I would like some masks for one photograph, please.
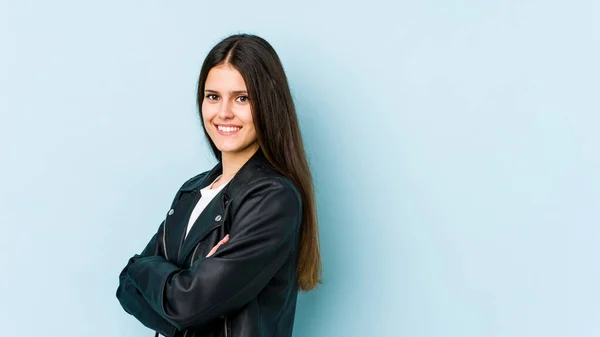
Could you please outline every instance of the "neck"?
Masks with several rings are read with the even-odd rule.
[[[246,162],[255,154],[258,149],[258,145],[254,146],[251,146],[244,150],[240,152],[230,153],[232,152],[222,152],[222,156],[221,160],[223,169],[221,178],[219,180],[223,182],[230,181]]]

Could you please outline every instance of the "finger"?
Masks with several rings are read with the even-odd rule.
[[[213,255],[217,251],[221,244],[220,241],[218,244],[213,247],[207,256],[207,257]]]
[[[225,237],[218,242],[218,243],[215,247],[215,248],[226,243],[227,241],[228,243],[229,237],[227,236]]]
[[[223,239],[219,241],[215,247],[213,247],[207,256],[208,257],[209,257],[215,254],[218,249],[222,244],[224,244],[229,241],[229,235],[226,235]]]
[[[207,257],[209,257],[213,255],[217,250],[218,248],[221,244],[220,243],[218,244],[214,247],[211,250],[208,254]]]

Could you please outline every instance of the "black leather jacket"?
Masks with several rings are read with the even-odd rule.
[[[168,337],[217,337],[291,336],[298,292],[296,268],[302,207],[301,198],[295,186],[271,166],[259,150],[202,212],[184,241],[184,235],[191,212],[201,196],[200,190],[212,182],[222,171],[221,164],[185,182],[176,195],[161,225],[142,253],[131,258],[120,275],[120,283],[116,294],[123,308],[147,327]],[[207,254],[226,234],[230,234],[230,240],[219,248],[215,255],[207,258]]]

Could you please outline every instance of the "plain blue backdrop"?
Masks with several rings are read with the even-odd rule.
[[[202,134],[195,103],[196,82],[201,63],[209,49],[222,38],[238,31],[258,34],[270,41],[282,58],[294,95],[317,190],[325,283],[314,292],[300,295],[294,337],[348,337],[381,336],[431,337],[558,336],[581,337],[600,336],[600,150],[600,7],[597,1],[305,1],[5,1],[0,1],[0,246],[0,329],[5,336],[148,336],[152,333],[121,309],[115,296],[119,272],[131,255],[140,251],[159,225],[180,183],[215,164]]]

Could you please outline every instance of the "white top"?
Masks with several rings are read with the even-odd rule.
[[[212,185],[221,177],[219,176],[209,185],[201,190],[201,198],[195,206],[190,216],[188,223],[185,238],[187,236],[194,223],[206,207],[212,200],[227,184],[225,183],[215,189],[211,189]],[[163,335],[159,334],[160,337],[164,337]]]

